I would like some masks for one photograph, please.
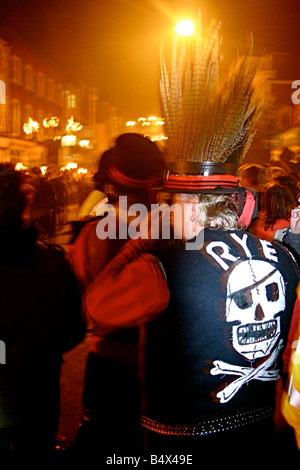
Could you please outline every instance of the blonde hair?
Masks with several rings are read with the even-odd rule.
[[[201,207],[202,217],[205,219],[201,221],[205,227],[212,227],[217,229],[226,230],[237,230],[241,229],[241,228],[238,222],[237,209],[237,203],[231,196],[224,194],[199,194],[199,200]]]

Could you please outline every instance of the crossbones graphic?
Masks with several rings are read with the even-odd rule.
[[[277,380],[279,372],[277,369],[269,371],[267,369],[273,365],[277,358],[281,349],[283,348],[283,340],[281,339],[277,346],[266,360],[258,366],[256,368],[248,367],[235,366],[219,360],[213,362],[214,367],[210,370],[210,374],[215,375],[225,374],[232,375],[239,375],[240,377],[232,382],[217,394],[217,396],[220,400],[221,403],[227,403],[235,395],[244,384],[254,379],[264,381]]]

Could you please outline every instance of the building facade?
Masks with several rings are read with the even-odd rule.
[[[77,79],[73,80],[42,54],[36,51],[12,30],[1,28],[0,33],[0,162],[10,161],[14,164],[19,162],[28,167],[47,165],[61,166],[72,159],[77,161],[80,166],[89,166],[93,165],[99,145],[95,140],[96,112],[98,98],[96,88],[90,86]],[[79,126],[70,126],[70,121]]]

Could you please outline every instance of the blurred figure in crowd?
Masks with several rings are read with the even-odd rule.
[[[267,180],[268,182],[272,182],[275,179],[281,176],[287,176],[287,172],[281,167],[274,164],[270,164],[267,168],[266,172],[267,176]]]
[[[128,238],[128,226],[135,217],[129,212],[133,205],[139,203],[149,210],[153,195],[153,189],[160,184],[164,165],[164,160],[156,144],[139,134],[130,133],[121,135],[117,138],[114,146],[107,151],[100,161],[101,174],[95,176],[101,183],[101,189],[106,194],[109,203],[106,207],[106,214],[85,224],[75,241],[70,253],[71,263],[83,292],[83,304],[85,308],[85,297],[91,289],[95,294],[95,300],[103,288],[97,284],[97,276],[110,260],[117,254]],[[92,335],[89,354],[87,362],[83,395],[83,403],[85,414],[76,443],[76,449],[82,451],[98,451],[140,449],[141,443],[141,435],[139,423],[140,404],[138,364],[138,329],[130,327],[125,316],[117,331],[108,329],[100,334],[96,322],[91,321]],[[157,290],[154,285],[153,294],[155,303]],[[133,303],[143,301],[134,298]],[[119,295],[127,295],[123,290]],[[113,226],[113,233],[108,232]],[[106,315],[111,316],[108,309]]]
[[[252,163],[241,165],[238,169],[237,174],[240,178],[241,184],[244,187],[250,188],[258,192],[261,191],[266,181],[266,168],[261,165]]]
[[[249,188],[253,190],[257,193],[257,201],[258,210],[260,210],[262,206],[262,197],[264,186],[266,182],[266,168],[262,165],[251,163],[246,164],[242,165],[238,168],[237,175],[239,176],[241,185],[242,187]]]
[[[79,209],[78,214],[78,218],[81,219],[85,217],[94,217],[100,215],[104,213],[105,202],[108,202],[105,192],[105,186],[110,182],[106,174],[106,169],[109,163],[111,156],[111,152],[107,149],[101,156],[99,160],[98,166],[98,170],[95,174],[93,178],[94,182],[94,188],[83,202]]]
[[[290,223],[291,210],[297,205],[297,198],[291,190],[287,187],[275,182],[272,182],[265,186],[263,197],[263,207],[256,219],[248,229],[256,236],[270,241],[275,240],[281,241],[282,229],[289,227]]]
[[[278,176],[278,177],[274,179],[274,182],[279,184],[279,185],[287,187],[294,195],[294,197],[298,200],[300,193],[299,181],[296,175],[294,174],[289,174],[291,175],[286,175]]]
[[[63,353],[71,349],[84,339],[85,325],[81,312],[81,299],[75,278],[66,260],[62,249],[38,241],[38,232],[32,224],[29,216],[31,212],[28,206],[33,199],[33,189],[24,179],[24,175],[8,164],[0,164],[0,296],[0,337],[6,348],[6,363],[0,366],[0,450],[47,451],[54,449],[60,414],[60,391],[59,382]]]
[[[55,232],[57,200],[53,188],[48,180],[42,174],[40,168],[34,167],[30,172],[32,178],[31,183],[35,189],[35,194],[31,206],[31,217],[37,226],[41,238],[50,238]]]

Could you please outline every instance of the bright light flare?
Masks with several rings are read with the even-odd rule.
[[[26,134],[29,135],[33,133],[34,132],[38,132],[39,128],[39,126],[38,122],[33,120],[33,119],[29,117],[27,122],[23,125],[23,129]]]
[[[183,20],[179,22],[174,28],[178,35],[183,36],[188,36],[193,34],[195,29],[195,27],[193,23],[191,21],[187,20]]]
[[[74,117],[72,115],[70,119],[68,119],[68,123],[66,127],[66,131],[69,132],[76,132],[82,129],[82,125],[78,122],[74,121]]]
[[[153,137],[152,140],[155,141],[168,140],[168,137],[164,136],[159,136],[157,137]]]
[[[68,170],[77,169],[78,166],[77,163],[70,162],[66,164],[65,168]]]
[[[46,118],[43,121],[43,126],[46,128],[53,128],[58,127],[59,123],[59,118],[56,116],[52,116],[54,117]]]
[[[90,140],[85,139],[80,141],[79,142],[79,146],[82,148],[89,148],[90,144]]]
[[[61,171],[66,171],[66,170],[68,171],[77,169],[78,166],[77,163],[70,162],[65,165],[65,166],[60,168]]]
[[[25,166],[20,162],[15,165],[15,170],[18,171],[26,170],[28,168]]]
[[[61,144],[63,147],[74,146],[76,145],[77,140],[75,135],[64,135],[61,140]]]

